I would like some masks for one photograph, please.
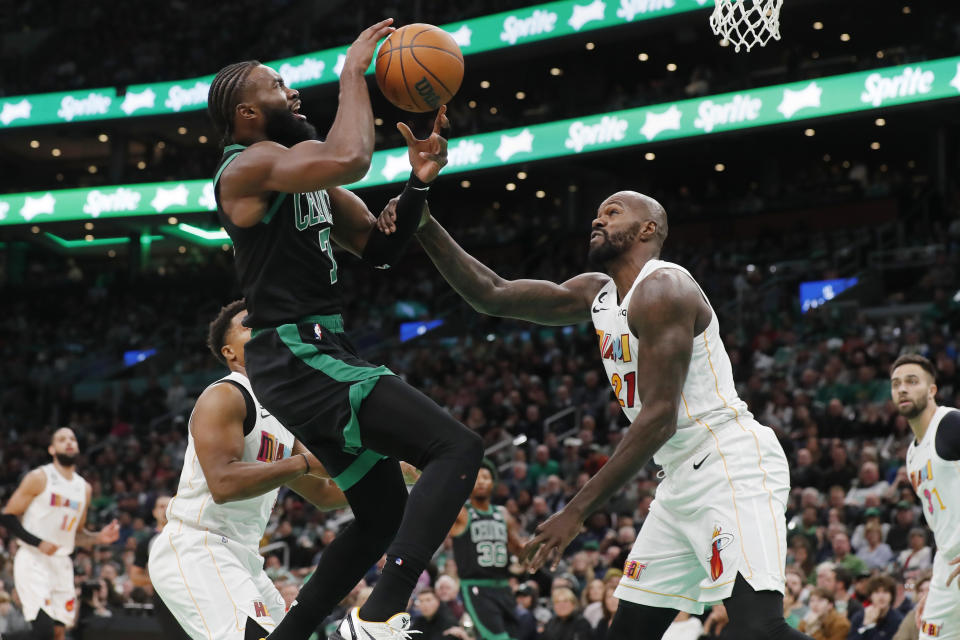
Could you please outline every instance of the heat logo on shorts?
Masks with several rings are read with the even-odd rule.
[[[939,625],[924,621],[923,620],[921,629],[922,633],[932,637],[938,637],[943,629],[943,624]]]
[[[75,607],[75,599],[71,599],[65,603],[65,610],[68,612],[73,612],[73,611]]]
[[[254,601],[253,605],[255,617],[259,618],[264,617],[268,617],[269,615],[268,609],[264,603],[260,601]]]
[[[638,580],[641,574],[647,565],[637,561],[629,560],[625,563],[623,572],[625,577],[635,580]]]
[[[722,533],[722,529],[719,524],[715,524],[712,535],[711,545],[710,566],[711,579],[715,581],[723,574],[724,568],[720,552],[732,542],[734,538],[732,534]]]

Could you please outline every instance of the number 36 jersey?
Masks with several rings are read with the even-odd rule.
[[[64,478],[52,463],[40,467],[46,477],[45,489],[33,499],[24,513],[22,523],[24,528],[41,539],[55,544],[58,548],[54,555],[67,556],[74,550],[77,527],[86,505],[86,494],[87,482],[75,471],[71,479]]]
[[[509,565],[507,522],[501,507],[493,506],[487,511],[478,510],[469,502],[465,507],[468,513],[468,523],[464,532],[453,538],[453,549],[459,577],[463,579],[509,579],[508,563]]]
[[[655,462],[664,466],[681,459],[711,435],[717,426],[741,418],[752,418],[745,403],[739,398],[734,383],[731,363],[721,339],[716,314],[711,307],[712,317],[705,331],[693,338],[691,357],[678,408],[677,431],[654,456]],[[660,269],[675,269],[694,280],[686,269],[674,263],[653,259],[647,262],[622,300],[618,301],[616,284],[612,279],[600,290],[592,304],[592,317],[599,343],[600,354],[611,386],[627,418],[633,421],[641,410],[636,378],[638,351],[638,340],[629,327],[627,315],[633,293],[645,278]]]
[[[928,525],[933,531],[938,549],[952,559],[960,550],[960,486],[960,462],[945,460],[937,455],[935,443],[938,429],[943,418],[957,409],[940,406],[934,414],[922,440],[911,442],[906,456],[907,470],[912,485],[922,503],[922,509]]]

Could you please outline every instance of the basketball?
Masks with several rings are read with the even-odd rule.
[[[464,68],[463,57],[459,47],[451,35],[436,26],[415,22],[398,29],[383,42],[376,57],[375,72],[377,82],[381,91],[390,102],[402,110],[413,112],[426,112],[434,110],[450,101],[459,89],[463,78]]]

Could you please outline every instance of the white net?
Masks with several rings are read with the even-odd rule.
[[[714,33],[733,46],[738,53],[741,47],[746,47],[748,52],[755,45],[765,46],[770,39],[780,39],[779,26],[780,9],[784,0],[715,0],[716,6],[710,18],[710,24]]]

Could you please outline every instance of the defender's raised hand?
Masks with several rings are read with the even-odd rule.
[[[424,183],[431,183],[447,163],[447,140],[440,135],[441,130],[449,127],[449,122],[446,116],[446,105],[439,108],[434,124],[433,130],[429,137],[423,140],[416,139],[409,127],[403,123],[397,123],[397,128],[403,136],[408,146],[408,156],[414,175]]]

